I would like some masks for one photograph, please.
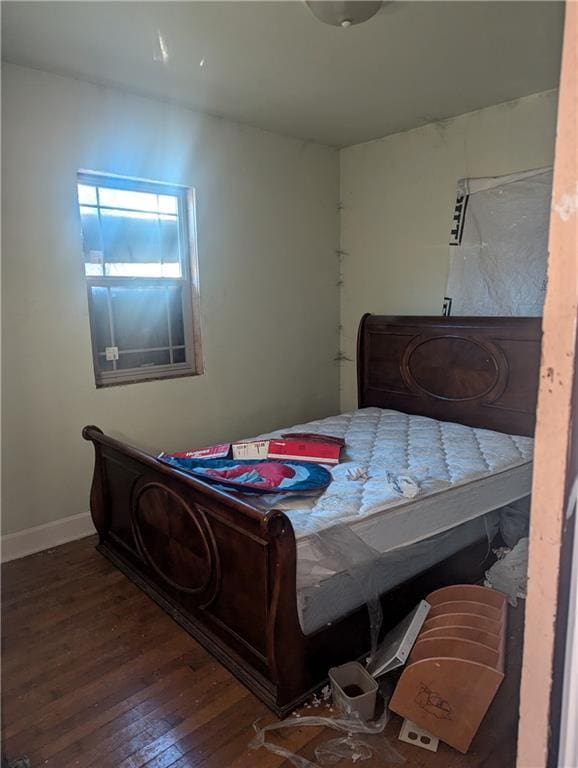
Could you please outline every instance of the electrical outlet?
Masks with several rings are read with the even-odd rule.
[[[420,727],[408,719],[404,719],[398,739],[403,742],[411,744],[433,752],[437,751],[439,743],[439,739],[431,733]]]

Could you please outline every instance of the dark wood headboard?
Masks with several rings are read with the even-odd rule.
[[[530,435],[534,433],[541,344],[541,318],[381,316],[367,314],[362,318],[359,329],[357,366],[359,407],[377,406],[514,434]]]

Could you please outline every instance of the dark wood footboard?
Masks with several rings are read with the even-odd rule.
[[[286,516],[278,511],[265,512],[213,488],[139,450],[107,436],[97,427],[87,426],[82,435],[95,445],[95,469],[91,493],[91,514],[99,536],[99,550],[151,596],[273,710],[281,715],[293,708],[315,683],[305,665],[305,640],[299,624],[296,603],[296,546],[292,528]]]

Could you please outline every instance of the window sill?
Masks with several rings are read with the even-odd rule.
[[[96,382],[96,389],[155,381],[188,377],[203,375],[204,370],[196,371],[188,365],[181,366],[157,366],[154,370],[150,369],[145,370],[139,369],[128,369],[122,373],[116,372],[105,372]]]

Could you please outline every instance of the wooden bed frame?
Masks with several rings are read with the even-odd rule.
[[[105,435],[97,426],[86,426],[82,435],[95,445],[95,467],[91,493],[91,514],[99,536],[98,549],[146,592],[280,717],[291,711],[325,680],[330,666],[362,656],[369,648],[369,624],[365,607],[355,611],[312,635],[305,636],[298,620],[296,586],[296,543],[290,520],[280,511],[265,512],[229,494],[215,489],[137,449]],[[378,406],[516,434],[531,435],[534,428],[541,338],[540,319],[497,318],[389,317],[366,315],[361,320],[358,339],[358,394],[360,407]],[[487,543],[484,539],[384,595],[384,630],[394,625],[425,593],[452,583],[476,581],[484,571]]]

